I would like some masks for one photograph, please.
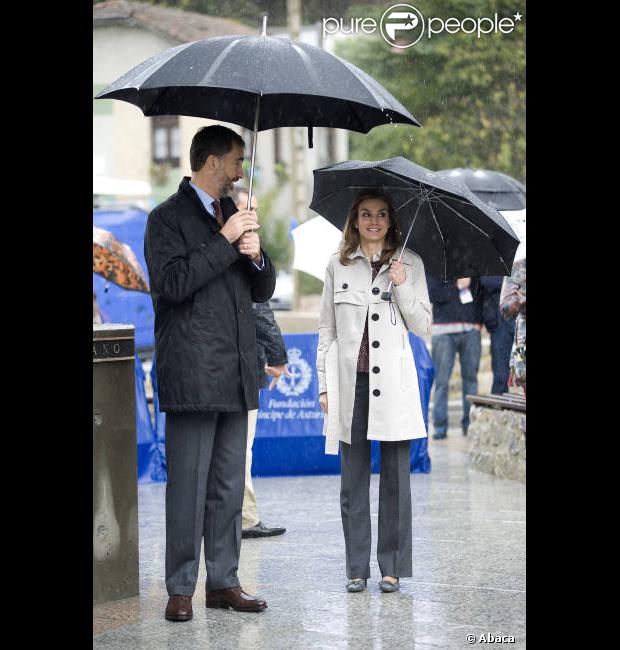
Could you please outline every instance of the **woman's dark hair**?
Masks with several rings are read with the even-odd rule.
[[[245,143],[242,137],[232,130],[226,127],[219,125],[210,125],[212,126],[203,127],[197,131],[192,140],[190,151],[190,165],[193,172],[199,171],[204,165],[208,157],[212,155],[219,157],[223,156],[230,152],[235,144],[245,148]]]
[[[380,258],[381,264],[388,263],[396,251],[401,242],[400,230],[392,200],[389,194],[379,189],[367,189],[360,192],[356,197],[351,207],[345,224],[340,256],[340,263],[347,266],[350,262],[348,256],[356,251],[360,243],[360,236],[357,227],[359,204],[368,199],[378,199],[383,201],[388,205],[389,226],[385,240],[385,244]]]

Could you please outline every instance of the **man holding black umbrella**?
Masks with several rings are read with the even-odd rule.
[[[241,538],[241,516],[244,486],[248,410],[258,408],[258,381],[256,363],[256,342],[252,302],[266,302],[275,288],[275,271],[266,253],[260,247],[257,214],[250,210],[238,210],[228,195],[243,173],[244,141],[234,131],[218,125],[200,129],[191,142],[190,157],[192,176],[183,179],[177,192],[150,212],[145,237],[145,253],[155,314],[155,338],[160,409],[167,413],[166,432],[167,481],[166,492],[166,585],[169,597],[165,618],[176,622],[192,619],[192,599],[198,575],[202,539],[207,570],[206,607],[232,608],[238,611],[262,611],[267,603],[242,591],[237,575]]]

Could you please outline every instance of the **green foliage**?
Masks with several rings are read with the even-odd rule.
[[[257,197],[259,197],[258,212],[260,227],[258,231],[262,247],[267,251],[272,261],[278,269],[289,269],[292,259],[292,242],[288,239],[289,224],[288,220],[279,217],[273,213],[274,202],[281,189],[279,185],[264,193],[257,189]]]
[[[351,133],[350,138],[350,158],[375,159],[403,155],[428,168],[481,167],[504,172],[520,180],[525,181],[525,21],[521,20],[512,34],[487,34],[478,39],[475,34],[439,34],[430,39],[424,37],[412,47],[394,52],[380,36],[358,35],[340,43],[337,53],[361,68],[380,82],[422,123],[422,129],[401,125],[388,125],[376,128],[366,135]],[[426,16],[448,17],[491,16],[497,11],[500,17],[511,16],[518,10],[524,13],[523,2],[472,0],[438,0],[414,5]],[[351,7],[350,15],[380,18],[381,8]]]
[[[323,290],[323,281],[313,276],[301,271],[298,272],[299,282],[299,295],[310,295],[321,294]]]

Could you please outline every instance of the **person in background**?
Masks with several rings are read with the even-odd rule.
[[[410,440],[427,437],[412,349],[408,342],[408,330],[421,337],[430,333],[431,310],[422,258],[406,248],[400,261],[401,243],[400,229],[390,195],[380,190],[361,190],[353,202],[347,218],[340,252],[331,256],[327,266],[320,310],[317,361],[320,406],[325,414],[328,441],[338,444],[341,456],[341,480],[340,501],[346,558],[347,592],[364,592],[370,574],[371,526],[369,491],[371,471],[371,440],[380,440],[380,466],[377,559],[382,578],[378,585],[383,592],[396,592],[400,587],[399,578],[412,576],[412,517],[410,475]],[[391,280],[394,294],[389,302],[381,299]]]
[[[103,320],[101,314],[96,298],[95,292],[93,290],[93,324],[102,324]]]
[[[510,372],[509,385],[522,387],[525,396],[526,390],[526,258],[514,262],[511,276],[504,279],[500,299],[500,311],[504,319],[516,319],[515,336],[510,359]]]
[[[502,318],[499,308],[500,296],[504,276],[484,276],[480,278],[482,306],[482,317],[483,323],[489,334],[493,376],[491,394],[502,394],[508,392],[509,369],[512,345],[515,333],[515,321]]]
[[[265,388],[268,382],[266,374],[273,378],[269,387],[271,391],[281,374],[289,375],[286,365],[288,359],[285,345],[281,332],[269,303],[264,303],[251,303],[255,318],[258,366],[259,388]],[[252,450],[256,430],[258,409],[253,409],[248,412],[248,426],[244,496],[242,514],[242,538],[256,538],[280,535],[286,532],[286,527],[266,527],[258,517],[256,496],[253,486],[251,473],[252,459]],[[243,210],[247,208],[248,190],[242,187],[235,186],[232,196],[238,209]],[[258,201],[253,193],[251,207],[252,211],[257,211]]]
[[[435,384],[432,413],[434,430],[433,439],[445,439],[449,428],[448,415],[448,402],[449,382],[457,353],[461,367],[463,413],[461,424],[463,436],[468,434],[470,403],[464,396],[477,393],[477,377],[481,353],[482,306],[479,283],[476,279],[462,278],[452,282],[444,283],[427,274],[428,289],[433,311],[432,340],[432,356],[435,372]]]

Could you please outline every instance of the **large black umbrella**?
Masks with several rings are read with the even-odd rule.
[[[439,170],[437,174],[444,177],[460,180],[484,203],[500,211],[506,211],[521,210],[526,208],[526,187],[522,183],[510,176],[500,172],[483,169],[461,168]]]
[[[342,230],[351,205],[360,191],[367,188],[381,188],[391,195],[397,214],[401,231],[406,233],[404,245],[420,255],[428,272],[444,280],[481,275],[510,275],[513,259],[520,241],[502,215],[479,200],[462,182],[437,174],[402,157],[397,157],[379,161],[349,161],[314,170],[314,191],[310,208]],[[383,296],[389,299],[389,292]]]
[[[146,116],[161,115],[183,115],[209,118],[232,123],[254,130],[248,206],[251,198],[257,131],[279,127],[308,126],[310,146],[313,126],[339,128],[365,133],[377,125],[397,122],[420,126],[417,120],[382,86],[366,73],[350,63],[317,47],[285,38],[266,36],[266,19],[261,36],[232,36],[214,37],[173,47],[146,60],[123,75],[97,95],[97,99],[119,99],[137,105]]]

